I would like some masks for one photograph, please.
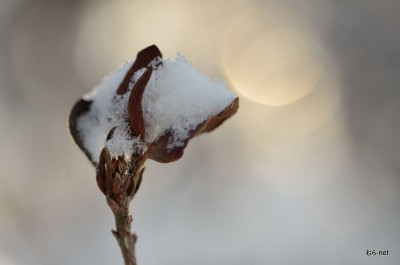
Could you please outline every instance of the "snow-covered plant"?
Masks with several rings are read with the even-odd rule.
[[[96,178],[98,186],[105,195],[108,204],[116,217],[116,230],[112,231],[120,246],[126,264],[136,264],[134,247],[137,236],[130,231],[132,218],[129,212],[129,205],[140,185],[144,168],[144,163],[147,158],[163,163],[176,161],[181,158],[190,139],[202,133],[212,131],[238,110],[238,98],[228,90],[223,82],[212,81],[195,69],[179,54],[174,61],[163,58],[158,48],[153,45],[139,52],[134,62],[128,61],[113,73],[105,77],[92,91],[77,102],[72,109],[69,119],[69,129],[75,141],[96,168]]]

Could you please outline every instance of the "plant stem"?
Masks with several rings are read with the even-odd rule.
[[[135,252],[135,244],[138,237],[133,233],[131,233],[131,227],[132,217],[129,212],[129,202],[127,199],[127,205],[122,206],[114,205],[114,201],[107,199],[107,201],[114,214],[116,223],[116,230],[112,230],[113,234],[117,240],[121,250],[124,259],[125,265],[137,265],[136,261]]]
[[[140,186],[144,169],[143,165],[145,160],[143,156],[139,155],[127,160],[123,156],[115,158],[113,158],[106,147],[102,149],[97,170],[97,175],[96,177],[97,183],[100,189],[106,196],[106,200],[114,215],[116,224],[116,230],[111,230],[117,240],[123,256],[125,265],[136,265],[135,249],[135,245],[137,238],[135,234],[131,232],[131,224],[133,219],[129,211],[129,207],[130,203]]]

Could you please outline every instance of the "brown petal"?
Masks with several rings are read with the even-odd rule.
[[[146,85],[150,79],[152,72],[152,68],[148,67],[147,69],[135,84],[130,95],[128,104],[128,108],[129,120],[131,129],[134,136],[139,136],[143,142],[145,136],[145,129],[142,110],[142,100]]]
[[[209,132],[213,130],[219,126],[226,120],[231,117],[231,116],[237,112],[239,105],[239,98],[235,98],[224,110],[200,124],[194,131],[192,136],[191,137],[191,138],[198,135],[202,133]]]
[[[184,141],[183,146],[177,147],[170,149],[166,148],[169,141],[172,135],[169,131],[167,132],[155,142],[150,145],[148,150],[146,154],[148,158],[152,159],[158,162],[165,163],[172,162],[177,160],[181,158],[186,147],[190,139],[202,133],[212,131],[237,112],[239,105],[239,99],[235,98],[225,109],[216,115],[211,117],[197,126],[196,129],[190,132],[188,138]]]
[[[175,161],[180,159],[183,155],[184,148],[185,148],[189,139],[186,140],[188,141],[184,141],[184,145],[180,147],[176,147],[172,149],[168,149],[166,148],[168,143],[171,137],[172,139],[173,135],[168,131],[155,142],[154,142],[149,146],[148,150],[145,155],[149,158],[161,163],[167,163]]]
[[[128,71],[123,80],[119,86],[116,93],[119,95],[125,94],[127,92],[129,85],[131,79],[135,72],[149,65],[151,61],[158,57],[162,58],[162,55],[160,51],[156,45],[151,45],[138,53],[135,61],[131,67]]]
[[[77,128],[77,122],[78,118],[87,113],[90,109],[92,102],[81,99],[75,104],[70,113],[69,118],[68,124],[70,132],[73,138],[76,143],[81,149],[92,163],[95,167],[97,165],[96,164],[93,160],[90,153],[86,147],[85,148],[84,143],[79,132]]]

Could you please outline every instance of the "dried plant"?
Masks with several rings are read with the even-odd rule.
[[[163,163],[176,161],[181,158],[190,139],[202,133],[212,131],[235,113],[238,108],[238,98],[234,97],[216,114],[208,116],[204,119],[198,119],[187,132],[184,138],[180,138],[178,144],[171,145],[177,138],[173,128],[166,129],[154,138],[146,141],[146,122],[143,115],[144,110],[142,105],[144,93],[153,74],[163,64],[161,52],[154,44],[139,52],[135,61],[126,73],[119,85],[108,89],[115,89],[111,100],[112,104],[124,104],[118,107],[120,113],[111,113],[111,115],[122,116],[118,124],[109,130],[106,138],[102,144],[102,149],[98,158],[91,149],[87,139],[92,136],[79,125],[85,121],[80,118],[90,115],[93,120],[100,120],[100,115],[92,106],[95,99],[82,98],[73,106],[69,119],[69,129],[74,140],[96,168],[96,178],[98,186],[105,196],[107,202],[115,217],[116,229],[112,231],[118,242],[124,258],[125,264],[131,265],[136,264],[135,251],[136,236],[131,230],[132,217],[129,212],[129,205],[140,186],[144,169],[145,160],[149,158]],[[128,148],[122,153],[114,152],[108,143],[113,141],[120,145],[134,145],[134,148]],[[121,133],[115,134],[116,130],[123,131],[125,137],[123,141],[117,138],[121,138]],[[127,101],[118,100],[125,97],[129,97]]]

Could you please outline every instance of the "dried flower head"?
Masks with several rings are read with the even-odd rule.
[[[135,250],[136,235],[131,232],[132,217],[129,213],[129,205],[141,183],[145,160],[149,158],[161,162],[170,162],[178,160],[182,155],[190,139],[204,132],[212,131],[238,110],[238,98],[220,82],[213,82],[190,66],[181,55],[174,61],[163,59],[160,50],[153,45],[138,53],[135,62],[126,62],[120,69],[108,76],[90,93],[77,102],[70,113],[69,126],[73,138],[96,168],[96,178],[98,186],[107,198],[107,202],[114,214],[117,228],[113,232],[119,244],[126,264],[136,265]]]
[[[190,139],[202,133],[211,131],[217,127],[236,112],[238,108],[238,98],[224,87],[224,83],[211,81],[188,64],[181,55],[175,62],[163,59],[160,50],[153,45],[139,52],[134,63],[127,63],[120,69],[112,75],[106,78],[102,82],[93,92],[77,102],[71,112],[69,122],[70,131],[75,141],[96,167],[101,158],[102,149],[107,148],[112,157],[124,157],[129,160],[133,157],[141,157],[140,161],[148,158],[161,162],[170,162],[178,160],[182,155]]]

